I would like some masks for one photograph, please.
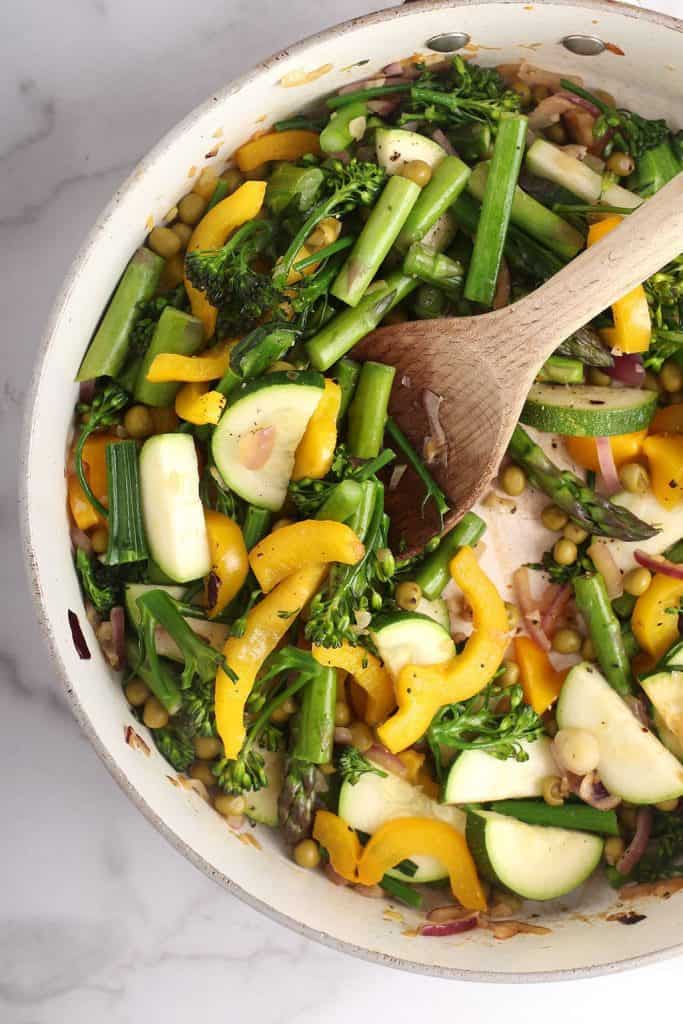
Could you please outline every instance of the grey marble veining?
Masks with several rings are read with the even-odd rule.
[[[43,324],[70,260],[99,210],[144,151],[211,91],[284,44],[341,19],[384,6],[381,0],[221,0],[194,5],[176,0],[78,0],[11,0],[3,6],[0,71],[0,231],[2,314],[0,393],[0,749],[3,774],[0,904],[0,1024],[132,1024],[149,1019],[179,1024],[193,1018],[296,1024],[382,1019],[408,1023],[427,1011],[486,1021],[503,1007],[507,1021],[594,1019],[631,1008],[624,1020],[641,1016],[656,991],[661,1002],[678,997],[680,964],[674,962],[629,975],[542,990],[457,985],[395,973],[332,953],[280,928],[228,896],[176,854],[121,794],[73,722],[40,639],[23,574],[16,516],[16,470],[22,406]],[[673,12],[681,0],[667,0]]]

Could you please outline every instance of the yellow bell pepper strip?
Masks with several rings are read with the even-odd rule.
[[[613,435],[608,438],[616,466],[619,467],[623,464],[637,459],[641,454],[644,441],[647,435],[647,429],[622,435]],[[578,465],[595,472],[600,472],[596,439],[588,436],[568,436],[563,439],[569,455]]]
[[[440,788],[429,772],[425,764],[426,758],[424,754],[409,748],[398,755],[399,760],[403,763],[406,769],[406,779],[412,784],[422,789],[423,793],[432,799],[438,800],[440,793]]]
[[[648,436],[643,445],[643,449],[648,459],[653,493],[660,504],[666,508],[675,508],[683,502],[683,435],[672,435],[662,434]]]
[[[337,440],[337,419],[341,403],[341,389],[336,382],[326,379],[323,394],[307,426],[296,451],[292,479],[296,481],[306,478],[313,479],[322,479],[330,471]]]
[[[463,546],[450,563],[449,569],[453,579],[462,591],[473,613],[473,631],[463,651],[448,662],[431,666],[406,665],[401,672],[395,689],[399,711],[378,729],[379,740],[394,754],[404,750],[422,737],[436,712],[444,705],[469,699],[481,690],[491,679],[501,663],[509,641],[509,626],[504,603],[492,582],[481,569],[471,548]]]
[[[658,409],[650,424],[649,431],[652,434],[683,434],[683,403],[678,403],[664,408]]]
[[[304,606],[320,588],[328,569],[327,565],[314,565],[293,574],[247,613],[245,631],[241,637],[229,637],[223,650],[230,675],[220,667],[216,677],[215,700],[216,725],[225,750],[225,757],[237,758],[245,738],[244,713],[245,705],[259,671],[267,657],[282,639]]]
[[[175,412],[182,419],[195,425],[214,424],[218,423],[226,403],[226,397],[218,391],[211,390],[209,384],[203,383],[187,383],[180,388],[175,398]]]
[[[313,645],[312,650],[313,657],[323,666],[343,669],[351,675],[354,681],[364,692],[366,697],[364,719],[368,725],[375,725],[385,720],[396,705],[393,685],[390,674],[379,659],[364,648],[344,642],[338,647],[326,647]]]
[[[612,348],[617,348],[623,353],[638,353],[647,351],[651,342],[652,330],[648,302],[642,283],[614,303],[612,307],[615,328],[604,329],[601,334]],[[619,216],[608,216],[590,226],[587,241],[588,246],[595,244],[618,226],[623,218]]]
[[[316,814],[314,822],[313,837],[327,852],[333,869],[342,877],[350,882],[357,882],[357,874],[358,864],[362,854],[362,847],[355,831],[339,816],[329,811],[319,810]]]
[[[558,698],[566,673],[555,669],[545,652],[530,637],[518,636],[514,641],[516,660],[519,667],[521,683],[526,703],[530,705],[537,714],[543,714]]]
[[[379,883],[386,872],[405,859],[425,855],[437,858],[448,870],[452,894],[467,909],[485,911],[487,904],[474,862],[463,835],[446,822],[420,817],[405,817],[391,820],[383,824],[372,836],[363,850],[358,863],[357,878],[359,883],[367,886]]]
[[[83,457],[85,476],[95,496],[103,505],[107,506],[106,445],[122,440],[112,432],[92,433],[84,444]],[[104,519],[96,509],[92,506],[74,473],[70,473],[67,482],[67,490],[69,507],[73,520],[78,528],[85,531],[104,523]]]
[[[213,618],[220,614],[240,590],[246,579],[249,569],[247,552],[242,532],[238,524],[228,516],[212,510],[205,509],[204,515],[211,558],[211,573],[205,584],[204,591],[209,618]]]
[[[637,600],[632,614],[631,623],[632,630],[640,646],[651,655],[658,659],[663,655],[678,637],[678,609],[683,599],[683,581],[657,572],[648,588]]]
[[[308,154],[321,155],[318,133],[305,130],[290,130],[262,135],[244,144],[235,152],[235,160],[240,171],[249,172],[263,164],[272,161],[294,161]]]
[[[145,378],[152,383],[178,382],[197,383],[209,382],[221,378],[229,367],[230,353],[235,342],[226,342],[196,356],[185,356],[168,353],[161,353],[155,357]]]
[[[320,520],[305,520],[282,527],[268,535],[252,548],[249,554],[249,563],[263,592],[268,593],[280,582],[297,570],[314,563],[327,563],[334,562],[349,565],[353,565],[360,561],[365,551],[364,546],[350,527],[340,522]]]
[[[187,251],[217,250],[224,245],[234,230],[255,217],[262,207],[267,182],[247,181],[232,194],[217,204],[207,212],[194,230],[187,247]],[[185,274],[184,281],[193,314],[202,322],[207,340],[212,337],[215,330],[217,311],[208,301],[203,293],[193,287]]]

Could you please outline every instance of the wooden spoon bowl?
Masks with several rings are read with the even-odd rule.
[[[438,417],[447,439],[447,460],[429,467],[452,505],[443,527],[448,530],[485,493],[500,464],[530,388],[541,366],[562,341],[683,251],[683,173],[678,176],[624,220],[622,224],[535,291],[511,306],[479,316],[405,322],[378,329],[359,342],[351,354],[356,358],[387,363],[396,367],[397,373],[389,411],[419,453],[430,428],[423,403],[426,389],[442,398]],[[424,515],[420,512],[425,489],[409,470],[396,490],[387,494],[387,506],[392,519],[393,542],[403,539],[411,553],[420,550],[441,528],[430,502]]]

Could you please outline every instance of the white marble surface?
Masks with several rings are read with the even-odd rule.
[[[341,956],[287,932],[226,895],[176,854],[121,794],[81,735],[63,701],[53,669],[38,636],[21,562],[16,515],[16,466],[22,404],[41,331],[57,288],[89,225],[136,160],[166,129],[218,86],[282,45],[338,20],[384,6],[381,0],[204,0],[198,6],[182,0],[9,0],[3,7],[0,70],[0,232],[2,312],[0,403],[0,537],[2,573],[0,580],[0,759],[3,766],[0,865],[0,1024],[134,1024],[150,1017],[174,1024],[199,1016],[223,1021],[235,1016],[266,1024],[385,1018],[400,1023],[440,1009],[474,1021],[489,1020],[502,1000],[507,1021],[594,1019],[618,1013],[624,1021],[643,1015],[656,992],[662,1004],[679,996],[680,962],[661,964],[636,973],[550,989],[458,985],[396,973]],[[681,0],[667,0],[667,10],[680,13]]]

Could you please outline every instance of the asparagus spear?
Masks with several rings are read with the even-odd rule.
[[[362,366],[354,397],[349,407],[347,439],[349,450],[354,457],[368,459],[376,457],[381,449],[387,417],[388,404],[396,368],[369,360]]]
[[[505,257],[512,269],[536,282],[543,282],[561,269],[567,261],[561,259],[518,228],[510,223],[505,241],[504,252]],[[480,215],[480,207],[469,194],[463,193],[450,208],[460,227],[473,238],[476,234]]]
[[[331,319],[315,336],[306,343],[306,348],[313,367],[321,371],[326,370],[345,355],[359,340],[376,328],[386,314],[419,284],[417,280],[397,271],[389,274],[385,280],[377,281],[370,288],[356,307],[344,310]]]
[[[340,388],[341,392],[341,399],[338,417],[338,422],[341,422],[345,416],[352,398],[355,391],[361,367],[358,363],[348,358],[342,358],[332,369],[332,375]]]
[[[360,135],[354,132],[353,122],[363,118],[362,126],[364,131],[368,110],[367,103],[362,101],[355,101],[347,104],[337,112],[333,112],[330,120],[320,134],[319,140],[320,146],[324,153],[330,154],[339,153],[347,148],[353,141],[358,139]]]
[[[283,786],[278,799],[278,810],[280,826],[286,843],[293,845],[310,834],[316,809],[319,804],[320,795],[327,790],[327,780],[316,764],[294,758],[288,758],[285,764],[285,774]]]
[[[527,117],[503,113],[500,119],[489,173],[483,198],[482,210],[465,287],[465,297],[471,301],[490,307],[492,303],[512,209],[514,194],[523,156],[527,127]]]
[[[585,242],[583,235],[568,223],[517,186],[514,188],[510,214],[511,222],[565,260],[571,260],[584,248]],[[490,169],[489,163],[480,163],[473,171],[467,183],[468,192],[481,202],[484,198]]]
[[[264,373],[272,363],[282,358],[295,342],[299,336],[300,331],[294,325],[284,322],[273,321],[263,326],[255,328],[237,343],[231,353],[229,366],[215,389],[228,397],[243,381],[251,380]]]
[[[408,250],[403,263],[403,269],[405,273],[438,288],[454,299],[461,296],[464,277],[464,267],[460,261],[452,259],[444,254],[438,253],[418,241],[413,243]]]
[[[314,764],[325,764],[331,762],[333,750],[334,718],[337,688],[337,676],[335,668],[325,668],[321,666],[322,671],[309,681],[303,690],[300,709],[294,728],[296,736],[292,751],[293,757]]]
[[[562,342],[555,352],[559,355],[566,356],[580,360],[585,365],[599,367],[609,367],[614,364],[614,360],[608,349],[604,346],[596,330],[587,326],[578,330],[569,338]]]
[[[178,382],[153,383],[147,380],[147,375],[156,356],[165,353],[188,356],[194,355],[201,347],[204,336],[202,323],[196,317],[169,306],[162,313],[156,326],[149,346],[142,360],[134,385],[134,396],[138,402],[157,407],[167,407],[172,405],[180,386]]]
[[[461,125],[455,125],[448,128],[448,136],[453,145],[466,161],[476,161],[490,156],[492,148],[492,135],[490,126],[484,122],[472,122]]]
[[[485,532],[487,526],[482,519],[473,512],[468,512],[448,533],[443,536],[437,548],[427,556],[414,577],[426,598],[432,600],[439,597],[450,578],[449,571],[449,562],[462,546],[474,546]]]
[[[560,470],[545,454],[524,429],[518,425],[513,433],[508,449],[509,455],[525,472],[531,484],[544,492],[577,523],[593,534],[631,541],[647,540],[659,531],[636,517],[626,509],[609,501],[597,493],[572,472]]]
[[[575,596],[578,609],[586,621],[599,663],[608,682],[622,697],[632,693],[630,664],[626,653],[620,624],[613,610],[606,591],[605,581],[600,573],[579,575],[573,582]]]
[[[449,155],[445,157],[433,173],[431,180],[423,189],[409,215],[396,241],[396,248],[403,253],[413,242],[421,241],[433,225],[462,192],[469,178],[470,170],[458,157]]]
[[[584,366],[582,361],[562,355],[555,354],[548,359],[537,376],[537,380],[563,384],[578,383],[584,383]]]
[[[116,376],[124,364],[128,350],[130,335],[137,316],[138,303],[149,300],[156,289],[165,261],[149,249],[140,247],[132,257],[116,289],[97,331],[90,344],[76,377],[78,381],[90,380],[100,376]]]
[[[371,281],[398,236],[421,192],[420,187],[412,181],[397,174],[389,179],[337,277],[331,289],[331,294],[353,308],[357,306]]]

